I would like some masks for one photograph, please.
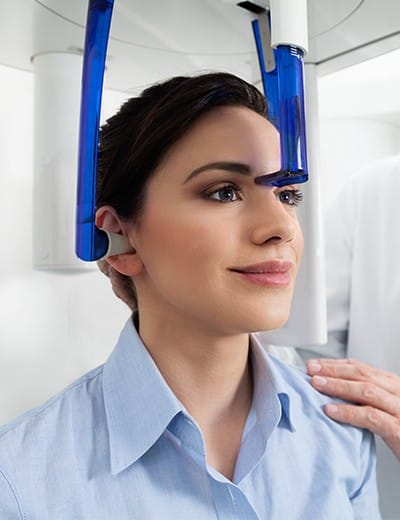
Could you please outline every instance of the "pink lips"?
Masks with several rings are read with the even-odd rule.
[[[291,280],[291,275],[290,271],[293,266],[292,262],[277,260],[273,260],[257,264],[232,269],[230,270],[237,273],[250,282],[260,285],[272,287],[285,287],[289,285]]]

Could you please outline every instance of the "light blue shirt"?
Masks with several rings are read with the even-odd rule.
[[[244,431],[233,480],[229,480],[206,463],[204,442],[199,428],[167,385],[129,320],[122,332],[115,350],[104,365],[88,373],[43,406],[25,414],[0,431],[0,520],[7,520],[234,520],[348,520],[379,520],[372,436],[367,432],[330,421],[322,412],[322,405],[331,400],[314,391],[304,373],[265,353],[256,336],[252,336],[251,351],[254,380],[254,398]]]

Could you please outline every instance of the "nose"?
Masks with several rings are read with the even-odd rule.
[[[295,211],[280,201],[273,192],[273,188],[265,187],[260,187],[260,196],[255,200],[252,208],[251,225],[251,230],[250,234],[252,242],[257,245],[274,242],[275,244],[291,242],[296,237],[296,233],[299,232],[299,228]]]

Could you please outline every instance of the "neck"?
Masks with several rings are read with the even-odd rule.
[[[231,335],[222,335],[190,323],[186,318],[182,324],[174,320],[160,320],[150,314],[140,313],[139,334],[166,381],[190,414],[200,423],[204,422],[206,417],[210,419],[239,406],[251,402],[251,375],[248,360],[249,334]]]
[[[192,322],[186,317],[180,320],[175,317],[158,316],[154,313],[140,312],[139,334],[167,383],[180,401],[199,426],[205,441],[207,462],[229,479],[233,478],[237,456],[240,449],[243,430],[250,409],[252,398],[252,379],[249,358],[249,334],[222,334]]]

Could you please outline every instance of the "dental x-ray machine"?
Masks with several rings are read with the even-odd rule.
[[[255,15],[252,25],[263,85],[268,107],[268,117],[280,133],[281,163],[280,170],[257,177],[255,183],[278,187],[307,181],[308,175],[304,90],[304,54],[307,50],[307,0],[263,0],[263,6],[252,2],[241,2],[237,4]],[[131,250],[128,242],[123,236],[98,229],[95,224],[97,160],[102,88],[107,48],[114,0],[89,0],[86,31],[83,68],[80,126],[76,233],[76,255],[84,261],[93,261]],[[302,263],[307,267],[297,284],[291,316],[287,325],[266,339],[277,344],[289,345],[324,342],[326,335],[325,296],[321,288],[322,272],[318,265],[318,252]],[[315,230],[317,220],[308,214],[308,221]]]
[[[308,177],[306,143],[303,78],[303,55],[307,48],[307,23],[306,0],[270,0],[270,11],[250,2],[241,2],[239,5],[257,13],[257,17],[252,23],[265,95],[267,99],[269,119],[280,133],[281,159],[280,171],[257,177],[255,183],[278,186],[305,182]],[[86,261],[92,261],[129,250],[129,246],[122,236],[98,229],[95,225],[97,153],[102,89],[107,47],[114,0],[90,0],[87,19],[83,69],[79,150],[79,161],[76,236],[76,253],[79,258]]]

